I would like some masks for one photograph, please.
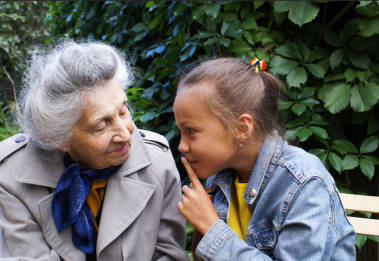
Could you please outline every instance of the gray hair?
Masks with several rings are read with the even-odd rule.
[[[17,117],[20,128],[30,135],[30,144],[52,154],[59,154],[57,147],[69,144],[73,134],[74,127],[81,117],[82,111],[85,105],[85,98],[88,93],[102,86],[110,80],[119,81],[125,92],[133,79],[133,71],[126,59],[116,48],[101,42],[76,42],[72,40],[66,40],[47,48],[36,48],[32,50],[22,82],[23,90],[18,100],[22,113]]]

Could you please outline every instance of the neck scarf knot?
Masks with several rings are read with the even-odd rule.
[[[97,233],[90,207],[86,201],[92,187],[92,180],[101,180],[109,177],[119,170],[122,165],[116,166],[111,166],[105,169],[100,170],[94,169],[82,169],[78,163],[74,163],[68,155],[64,159],[66,168],[59,180],[53,200],[52,204],[53,214],[58,231],[60,232],[67,227],[72,225],[72,238],[74,245],[89,254],[94,254],[97,238]]]

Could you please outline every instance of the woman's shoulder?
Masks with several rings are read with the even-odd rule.
[[[172,180],[179,179],[179,174],[177,170],[173,156],[170,149],[169,144],[166,138],[161,135],[151,131],[144,130],[138,129],[139,133],[145,144],[151,158],[151,165],[148,166],[159,180],[162,183],[166,183],[163,181],[167,179]]]
[[[17,134],[7,139],[0,142],[0,164],[6,162],[8,158],[9,157],[27,144],[29,139],[29,135],[25,134]]]

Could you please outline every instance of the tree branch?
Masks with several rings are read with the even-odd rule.
[[[329,29],[342,17],[351,7],[357,3],[356,1],[350,1],[336,16],[332,19],[326,27],[325,30],[327,30]]]

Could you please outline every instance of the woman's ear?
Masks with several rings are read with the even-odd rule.
[[[242,143],[246,141],[252,134],[254,129],[254,123],[252,118],[251,115],[247,114],[243,114],[238,118],[237,122],[236,127],[237,125],[237,135],[236,135],[238,142]]]
[[[55,145],[58,149],[64,152],[69,152],[71,150],[71,146],[68,144],[63,145],[59,144],[61,145]]]

